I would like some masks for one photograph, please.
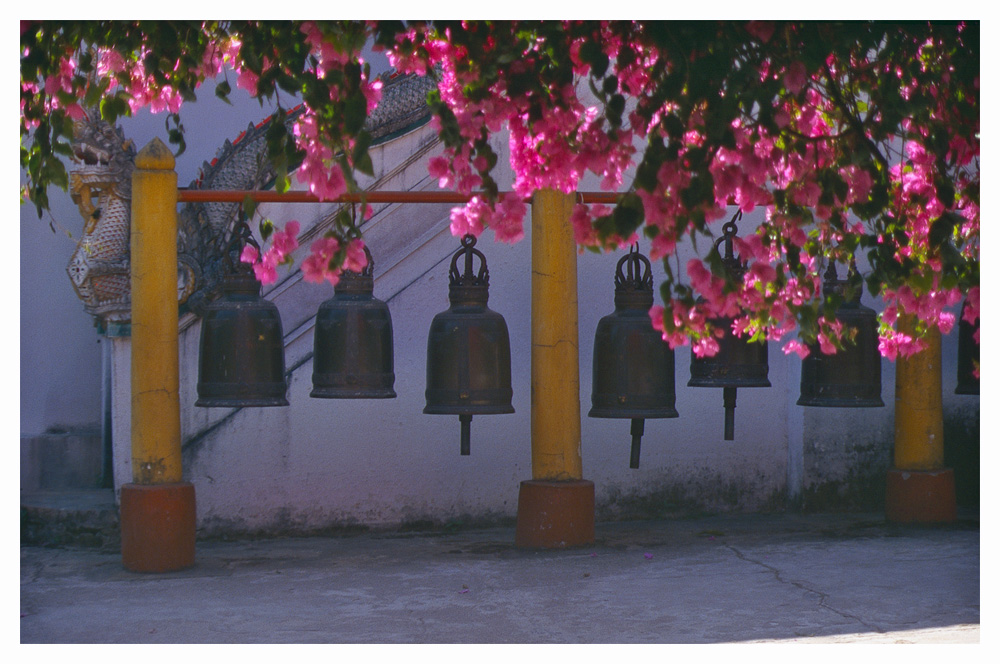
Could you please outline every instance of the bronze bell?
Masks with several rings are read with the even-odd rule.
[[[481,252],[475,249],[476,237],[467,234],[461,241],[462,248],[453,255],[449,275],[449,290],[450,308],[436,315],[432,321],[428,338],[426,400],[425,414],[458,414],[461,422],[461,455],[470,454],[470,427],[472,415],[513,413],[509,332],[504,318],[487,307],[489,275],[485,258]],[[477,255],[481,263],[478,273],[473,271],[473,260]],[[458,271],[459,258],[464,258],[464,274]]]
[[[980,395],[979,380],[973,372],[979,361],[979,346],[974,337],[979,328],[979,319],[973,325],[960,317],[959,321],[958,344],[958,363],[957,367],[958,379],[955,393],[962,395]],[[962,312],[963,316],[968,303],[963,301]]]
[[[322,303],[317,313],[314,335],[313,386],[310,396],[318,398],[395,398],[392,322],[387,304],[373,296],[373,260],[366,246],[367,264],[360,273],[344,270],[335,288],[334,296]]]
[[[246,263],[232,263],[228,251],[224,258],[231,269],[222,281],[222,296],[208,306],[202,322],[200,342],[198,397],[195,405],[201,407],[248,407],[287,406],[283,334],[280,316],[276,305],[260,296],[261,286]],[[257,245],[244,222],[234,231],[234,240],[238,249],[245,241]]]
[[[688,387],[722,387],[725,412],[724,440],[734,440],[734,412],[736,405],[737,388],[769,387],[767,345],[739,337],[732,330],[733,319],[719,318],[711,320],[712,327],[723,330],[723,336],[718,340],[719,350],[715,356],[699,358],[691,351],[691,378],[688,383]],[[720,245],[725,241],[725,254],[722,258],[723,263],[734,277],[741,278],[746,264],[733,254],[733,244],[737,230],[735,221],[743,215],[738,211],[731,221],[723,226],[723,236],[715,242],[714,249],[718,253]]]
[[[593,363],[592,409],[588,413],[589,417],[631,419],[631,444],[630,468],[638,468],[645,419],[676,418],[674,379],[674,352],[652,326],[648,311],[653,305],[653,282],[649,260],[634,248],[617,262],[615,278],[615,311],[599,320],[595,337]]]
[[[845,330],[856,329],[854,344],[846,344],[845,348],[832,355],[823,354],[817,342],[809,347],[810,354],[802,360],[800,395],[797,405],[811,407],[884,407],[881,397],[881,361],[878,349],[878,326],[876,312],[860,304],[861,294],[860,289],[852,299],[841,304],[835,315],[836,319],[843,323]],[[835,264],[831,261],[826,273],[824,283],[824,292],[828,295],[839,291],[842,296],[847,281],[838,281]]]

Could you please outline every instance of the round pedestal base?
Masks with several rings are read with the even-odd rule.
[[[888,521],[902,523],[931,523],[954,522],[957,517],[957,509],[953,469],[942,469],[930,471],[904,470],[893,468],[888,471],[886,493],[886,517]]]
[[[516,546],[522,548],[566,548],[594,544],[595,509],[594,486],[593,482],[585,480],[557,481],[530,480],[521,482],[520,487],[515,542]]]
[[[122,561],[125,568],[131,571],[160,573],[179,570],[192,566],[195,561],[195,543],[196,519],[194,486],[190,483],[183,482],[174,484],[152,485],[126,484],[122,486],[120,511],[122,554]]]

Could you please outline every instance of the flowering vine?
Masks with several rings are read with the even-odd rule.
[[[397,71],[435,78],[428,102],[443,150],[427,164],[440,186],[469,195],[470,202],[451,211],[451,232],[478,235],[489,227],[503,243],[521,240],[529,196],[542,188],[575,193],[584,177],[595,177],[603,190],[620,192],[616,206],[576,205],[570,221],[580,247],[612,250],[645,235],[666,276],[650,320],[671,346],[690,344],[698,356],[716,353],[723,318],[742,337],[780,342],[784,351],[804,356],[814,342],[824,354],[851,342],[833,315],[842,300],[864,289],[883,299],[880,351],[890,358],[919,351],[926,329],[950,332],[963,299],[965,320],[979,320],[979,24],[958,22],[882,23],[566,21],[308,22],[21,23],[21,163],[27,174],[26,197],[44,209],[48,184],[66,185],[60,159],[81,109],[97,105],[108,120],[144,106],[170,114],[170,138],[184,148],[178,112],[205,80],[222,75],[215,94],[227,96],[231,71],[237,86],[279,102],[275,120],[283,119],[282,94],[304,107],[290,129],[275,121],[267,140],[279,190],[289,187],[290,172],[323,201],[358,190],[355,173],[372,174],[364,122],[380,101],[381,87],[359,55],[366,42],[383,51]],[[340,269],[363,266],[363,246],[354,216],[342,214],[334,231],[313,243],[301,267],[307,280],[336,283]],[[718,226],[735,208],[745,214],[762,207],[765,221],[735,242],[745,269],[731,274],[713,252],[676,266],[677,245],[701,236],[718,237]],[[247,255],[261,281],[276,279],[275,266],[289,261],[299,226],[290,221],[262,255]],[[514,191],[500,192],[494,176],[499,160],[494,139],[506,131]],[[848,281],[846,294],[824,293],[821,274],[834,263]],[[915,336],[898,332],[897,319],[903,314],[917,317]]]

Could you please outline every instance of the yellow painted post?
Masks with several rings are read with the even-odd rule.
[[[942,522],[955,520],[957,511],[953,470],[944,467],[944,442],[941,369],[941,333],[936,327],[927,334],[927,348],[915,355],[896,359],[895,398],[895,431],[894,464],[887,477],[886,515],[888,520],[899,522]],[[912,317],[900,317],[899,331],[913,334],[915,321]]]
[[[176,241],[177,237],[176,202],[177,179],[173,155],[159,139],[154,139],[137,157],[133,180],[131,251],[132,348],[131,361],[132,400],[131,407],[131,432],[133,482],[146,485],[181,482],[177,283]]]
[[[549,480],[577,480],[582,478],[577,274],[577,251],[569,218],[575,198],[547,189],[536,194],[532,207],[531,394],[532,479]]]
[[[122,486],[121,497],[122,552],[124,566],[132,571],[161,572],[181,569],[194,564],[195,506],[193,485],[182,481],[179,382],[177,278],[177,178],[173,156],[163,142],[154,138],[136,157],[132,183],[132,214],[130,262],[131,276],[131,438],[133,483]]]
[[[561,548],[594,542],[594,484],[582,479],[576,248],[570,217],[576,197],[545,189],[536,193],[532,202],[531,413],[532,480],[523,482],[520,487],[516,540],[518,546],[534,548]]]

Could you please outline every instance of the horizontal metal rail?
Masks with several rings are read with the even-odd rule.
[[[362,201],[362,196],[370,204],[391,203],[424,203],[455,204],[468,203],[474,194],[468,195],[450,191],[373,191],[362,194],[356,193],[348,193],[329,201],[323,201],[317,196],[305,191],[291,191],[284,193],[272,191],[248,190],[216,190],[178,189],[178,203],[199,202],[242,202],[248,198],[257,203],[307,203],[330,202],[349,203]],[[583,204],[615,204],[620,194],[612,192],[580,192],[576,195]]]

